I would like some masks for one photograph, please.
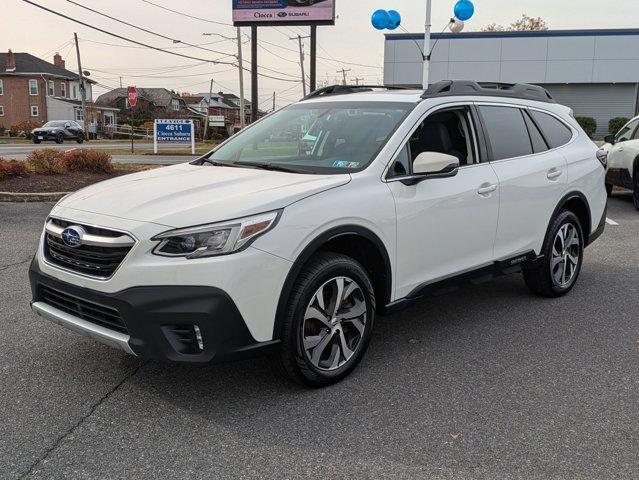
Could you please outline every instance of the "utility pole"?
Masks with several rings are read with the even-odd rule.
[[[214,80],[212,79],[211,78],[209,95],[207,105],[207,109],[205,122],[205,126],[203,136],[203,141],[205,141],[207,136],[209,126],[209,122],[210,110],[212,93]]]
[[[360,78],[356,77],[354,79],[356,86],[359,86],[359,82],[362,81],[364,81],[364,78]]]
[[[273,95],[273,111],[275,111],[276,107],[276,92],[274,92]]]
[[[429,85],[429,74],[430,52],[431,26],[431,8],[432,0],[426,0],[426,13],[425,26],[424,45],[423,50],[424,54],[423,67],[423,87],[426,91]]]
[[[120,75],[119,80],[120,88],[124,88],[123,87],[122,77]]]
[[[317,88],[317,25],[312,25],[311,28],[310,66],[310,93],[314,92]]]
[[[341,69],[343,70],[338,70],[337,73],[342,73],[343,77],[343,85],[347,85],[347,80],[346,73],[351,71],[351,69]]]
[[[307,93],[305,73],[304,64],[304,46],[302,42],[303,39],[312,38],[309,36],[302,37],[302,36],[298,34],[297,37],[290,37],[289,40],[298,40],[299,45],[300,57],[300,62],[302,78],[303,92],[303,96],[306,97]]]
[[[240,126],[242,130],[245,126],[245,106],[244,91],[243,58],[242,51],[241,32],[241,28],[237,26],[237,33],[238,55],[239,72],[240,102]]]
[[[81,60],[79,47],[79,43],[77,33],[74,33],[75,44],[76,48],[78,67],[79,80],[80,84],[80,90],[82,107],[83,117],[83,127],[86,136],[88,134],[87,125],[87,120],[86,97],[86,90],[84,80],[83,72],[81,64]]]

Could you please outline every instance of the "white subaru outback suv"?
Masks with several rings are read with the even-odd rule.
[[[606,178],[606,185],[608,194],[611,194],[614,186],[627,188],[633,191],[633,200],[635,208],[639,211],[639,117],[636,117],[629,122],[615,135],[610,135],[605,137],[606,144],[603,148],[608,152],[608,166]]]
[[[364,355],[372,335],[376,313],[386,313],[424,297],[501,274],[521,271],[530,290],[552,298],[569,292],[579,277],[585,248],[603,232],[606,212],[605,160],[565,107],[556,104],[544,89],[529,85],[482,85],[466,81],[436,83],[426,91],[340,86],[327,87],[257,122],[197,161],[109,180],[78,191],[56,204],[46,221],[40,245],[30,269],[34,311],[41,316],[137,356],[181,362],[206,362],[265,353],[272,354],[290,377],[309,386],[323,386],[343,378],[353,370]]]

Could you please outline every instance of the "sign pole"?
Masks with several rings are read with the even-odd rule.
[[[195,139],[194,124],[193,120],[190,120],[191,136],[191,149],[193,156],[195,153]],[[207,118],[208,120],[208,115]]]
[[[157,132],[157,120],[155,120],[154,123],[154,154],[157,154],[158,152]]]
[[[311,25],[311,41],[310,64],[310,93],[314,92],[317,88],[317,25]]]
[[[431,22],[432,0],[426,0],[426,13],[425,26],[424,45],[423,50],[424,54],[423,67],[423,82],[422,82],[424,90],[428,89],[429,83],[429,74],[430,52],[431,26]]]
[[[130,120],[131,126],[131,152],[133,155],[134,151],[134,142],[133,129],[134,109],[133,105],[131,105],[131,122]]]
[[[258,67],[257,62],[258,50],[257,35],[258,29],[257,25],[252,25],[251,28],[252,35],[251,56],[251,61],[252,89],[251,99],[252,105],[252,120],[253,122],[257,121],[259,104],[258,93]]]

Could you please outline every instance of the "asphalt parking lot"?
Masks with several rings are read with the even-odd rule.
[[[639,468],[639,216],[628,194],[616,194],[610,201],[608,217],[619,225],[609,225],[603,237],[588,250],[580,281],[571,295],[554,301],[531,296],[518,275],[429,300],[400,313],[379,319],[369,352],[357,371],[342,383],[323,390],[305,390],[281,379],[264,359],[212,366],[177,366],[136,360],[35,317],[30,311],[27,268],[51,204],[0,204],[0,478],[93,479],[117,478],[198,479],[255,478],[588,479],[635,479]]]

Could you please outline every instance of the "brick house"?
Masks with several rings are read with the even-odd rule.
[[[83,121],[81,102],[80,84],[78,74],[65,69],[65,62],[58,52],[53,56],[53,64],[27,53],[14,53],[10,49],[7,53],[0,52],[0,126],[7,128],[27,120],[38,123],[43,123],[53,120],[72,120]],[[89,123],[116,123],[117,109],[97,109],[91,104],[93,80],[85,79],[86,95],[90,114]]]

